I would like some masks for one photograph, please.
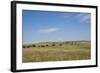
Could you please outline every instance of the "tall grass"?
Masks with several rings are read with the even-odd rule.
[[[36,62],[51,61],[63,61],[67,60],[65,61],[70,60],[83,60],[90,59],[91,57],[91,47],[90,42],[80,43],[79,44],[73,43],[72,45],[72,42],[65,42],[67,43],[63,42],[64,43],[59,42],[57,43],[48,44],[48,43],[45,45],[41,44],[43,45],[37,44],[36,43],[35,47],[31,46],[32,47],[23,47],[22,56],[22,60],[24,63],[31,62]],[[39,46],[41,47],[38,47]]]

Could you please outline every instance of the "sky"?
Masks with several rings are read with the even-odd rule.
[[[47,11],[43,11],[27,10],[23,10],[22,13],[22,34],[23,32],[22,37],[23,43],[31,43],[40,42],[55,41],[70,41],[85,40],[90,40],[90,35],[91,19],[91,15],[90,13],[70,12],[63,12]]]

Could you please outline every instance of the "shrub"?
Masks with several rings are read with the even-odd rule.
[[[27,48],[30,48],[31,46],[32,45],[28,45]]]
[[[24,45],[21,47],[26,48],[26,46]]]
[[[52,44],[52,46],[55,46],[55,44]]]
[[[48,47],[50,45],[45,45]]]
[[[62,44],[59,44],[59,46],[62,46]]]
[[[33,44],[32,47],[36,47],[37,46]]]
[[[41,47],[46,47],[43,45],[41,45]]]
[[[77,42],[74,42],[75,45],[77,45]]]
[[[65,41],[65,44],[69,44],[68,40],[66,43]]]
[[[73,42],[70,42],[71,45],[73,45]]]

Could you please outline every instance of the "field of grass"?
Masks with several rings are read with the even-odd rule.
[[[32,62],[37,62],[52,61],[60,61],[75,60],[83,60],[90,59],[91,57],[91,46],[90,41],[84,41],[86,42],[80,41],[76,41],[78,42],[50,42],[40,43],[24,46],[26,45],[23,45],[22,58],[23,63]]]

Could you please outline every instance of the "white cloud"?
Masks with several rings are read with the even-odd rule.
[[[81,18],[81,22],[83,22],[89,19],[90,19],[90,15],[88,14],[84,14],[86,13],[82,14],[78,14],[77,17]]]
[[[41,29],[37,31],[40,33],[46,33],[55,32],[59,30],[59,28],[49,28],[45,29]]]
[[[64,14],[64,16],[63,17],[67,19],[68,22],[68,18],[69,20],[70,18],[72,19],[74,18],[79,19],[80,22],[88,21],[90,18],[90,14],[88,13],[77,13],[76,15],[72,15],[73,17],[72,18],[70,17],[72,16]]]

